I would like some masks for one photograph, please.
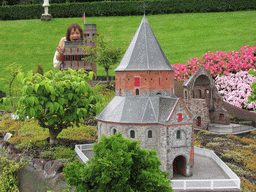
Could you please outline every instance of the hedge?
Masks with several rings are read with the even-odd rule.
[[[145,0],[146,6],[146,14],[164,14],[179,13],[202,12],[224,12],[233,11],[252,10],[256,10],[256,0],[189,0],[161,0],[153,1]],[[72,3],[56,4],[51,4],[49,8],[49,13],[55,18],[77,17],[81,17],[85,11],[87,17],[94,16],[116,16],[139,15],[143,15],[143,1],[104,1],[102,2]],[[0,7],[0,20],[6,20],[29,19],[40,19],[44,9],[41,4],[40,5],[6,6]]]

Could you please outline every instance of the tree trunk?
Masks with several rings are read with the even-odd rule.
[[[110,81],[109,83],[109,77],[108,68],[105,68],[107,75],[107,83],[109,86]]]
[[[57,144],[58,144],[58,139],[57,138],[58,134],[62,131],[61,130],[52,128],[49,128],[50,140],[50,145]]]

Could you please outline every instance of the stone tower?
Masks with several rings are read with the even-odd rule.
[[[96,118],[98,122],[98,137],[100,138],[103,134],[107,136],[120,132],[125,137],[141,141],[141,148],[156,149],[157,153],[162,164],[160,168],[165,171],[170,172],[170,179],[175,172],[188,176],[192,176],[192,171],[194,159],[193,134],[193,119],[192,115],[185,105],[182,99],[178,98],[174,95],[174,69],[170,64],[155,36],[145,16],[144,16],[126,52],[119,65],[115,70],[116,74],[116,95],[108,104]]]

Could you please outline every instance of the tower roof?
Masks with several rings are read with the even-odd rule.
[[[116,71],[131,71],[152,70],[175,70],[170,64],[162,49],[151,28],[145,16],[144,16],[128,48],[119,65],[115,70]]]

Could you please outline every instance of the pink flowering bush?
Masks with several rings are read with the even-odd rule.
[[[202,55],[202,58],[193,58],[183,64],[180,63],[171,65],[175,68],[175,79],[179,81],[187,81],[190,76],[197,71],[200,65],[204,65],[209,72],[215,80],[217,88],[225,101],[233,105],[241,108],[252,109],[256,109],[255,104],[251,103],[253,102],[248,103],[248,98],[251,94],[251,89],[250,84],[256,79],[246,72],[250,69],[256,69],[256,45],[252,47],[249,45],[240,48],[237,52],[233,51],[227,52],[217,51],[216,53],[211,51],[207,53]]]
[[[186,63],[182,64],[180,63],[171,65],[175,68],[175,79],[179,80],[180,81],[186,81],[192,74],[196,72],[200,65],[204,65],[209,72],[211,73],[213,78],[215,79],[217,75],[222,76],[222,75],[226,75],[230,73],[235,73],[241,71],[249,71],[247,70],[256,68],[256,45],[252,47],[249,45],[240,48],[237,52],[233,51],[227,52],[217,51],[216,53],[211,51],[207,53],[202,55],[202,58],[195,58],[191,59]]]
[[[251,109],[256,109],[256,105],[252,102],[248,102],[248,98],[251,94],[252,90],[251,88],[251,84],[256,80],[256,76],[249,75],[247,71],[241,71],[234,74],[235,73],[230,73],[227,75],[220,76],[218,75],[215,80],[216,86],[219,92],[223,97],[224,101],[225,101],[235,106],[240,108]]]

